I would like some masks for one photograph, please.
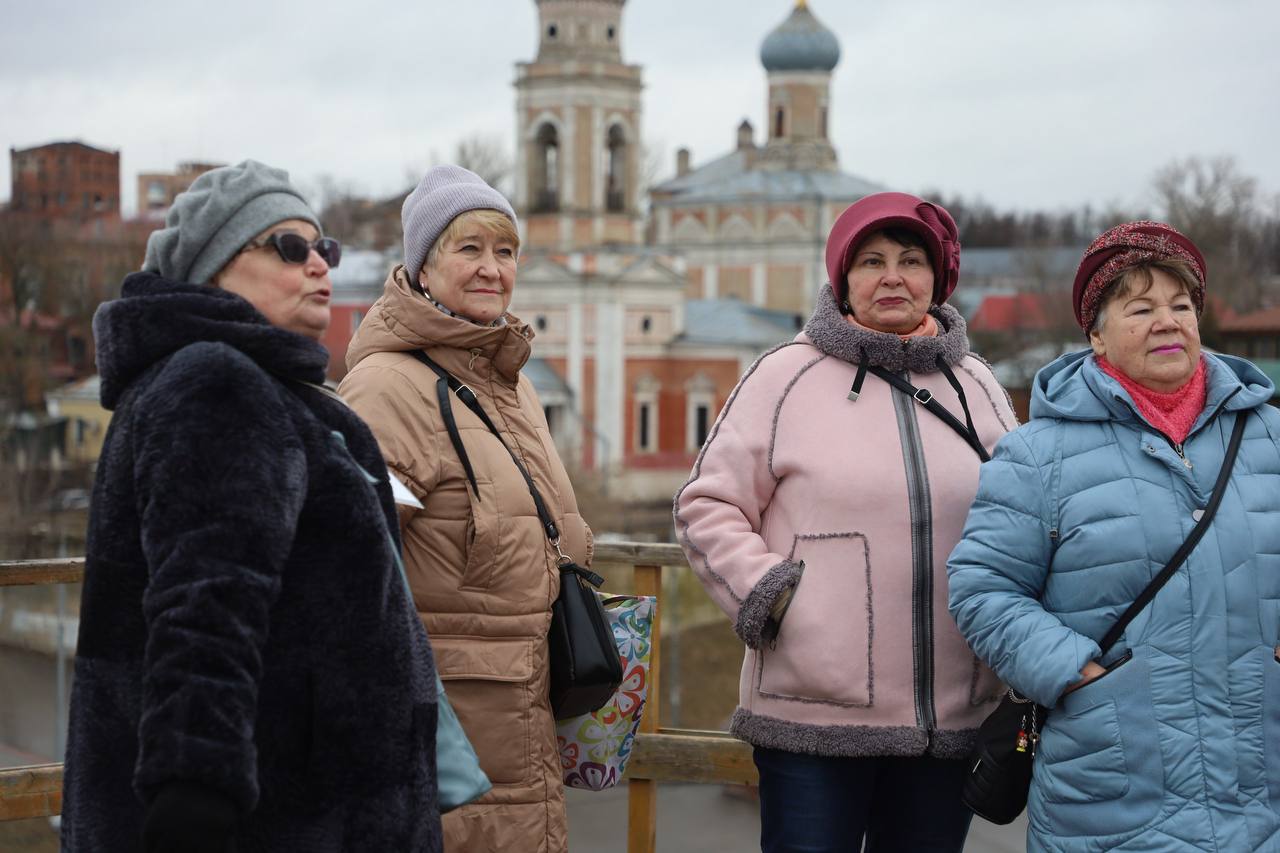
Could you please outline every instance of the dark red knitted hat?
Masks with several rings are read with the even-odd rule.
[[[1118,225],[1098,236],[1087,249],[1076,274],[1073,289],[1073,305],[1077,321],[1087,334],[1093,326],[1106,285],[1127,269],[1142,264],[1165,260],[1181,260],[1190,265],[1199,283],[1191,295],[1198,312],[1203,310],[1207,272],[1205,259],[1191,240],[1167,224],[1143,220]]]
[[[906,193],[886,192],[864,197],[847,208],[834,223],[826,244],[825,259],[830,285],[838,303],[846,297],[846,276],[857,248],[866,237],[879,230],[897,227],[909,229],[923,237],[934,272],[933,304],[942,304],[955,289],[959,274],[960,246],[956,224],[950,214],[942,207]]]

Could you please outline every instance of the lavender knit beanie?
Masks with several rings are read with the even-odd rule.
[[[410,280],[415,280],[435,242],[456,216],[469,210],[490,209],[498,211],[506,216],[518,227],[518,221],[515,212],[505,197],[473,172],[455,165],[444,165],[431,168],[405,200],[402,210],[404,261]]]

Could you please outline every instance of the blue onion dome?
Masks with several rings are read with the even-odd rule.
[[[808,8],[806,0],[798,0],[789,17],[765,38],[760,48],[760,59],[767,71],[832,71],[838,62],[840,57],[840,47],[835,35],[820,22]]]

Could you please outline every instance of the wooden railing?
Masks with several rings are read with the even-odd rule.
[[[657,821],[657,785],[661,782],[674,782],[755,784],[757,777],[749,747],[722,732],[664,728],[661,724],[661,617],[654,622],[649,689],[645,711],[626,775],[628,782],[628,853],[653,853],[656,849]],[[0,822],[56,815],[61,811],[62,767],[60,763],[0,770]],[[604,568],[631,567],[636,594],[657,596],[659,618],[662,613],[664,567],[685,567],[684,555],[676,545],[627,542],[597,542],[593,566]],[[0,562],[0,586],[40,585],[82,582],[84,558]]]

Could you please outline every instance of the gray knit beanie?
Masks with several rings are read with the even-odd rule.
[[[148,240],[143,270],[156,272],[168,279],[197,284],[206,284],[253,238],[273,225],[289,219],[308,221],[320,230],[318,218],[288,178],[288,173],[253,160],[246,160],[236,165],[218,168],[200,175],[186,191],[177,196],[166,217],[166,227],[152,233]]]
[[[444,165],[431,168],[405,200],[402,210],[403,241],[405,266],[411,280],[415,280],[435,242],[456,216],[469,210],[490,209],[505,214],[518,229],[518,222],[515,212],[505,197],[473,172],[455,165]]]

